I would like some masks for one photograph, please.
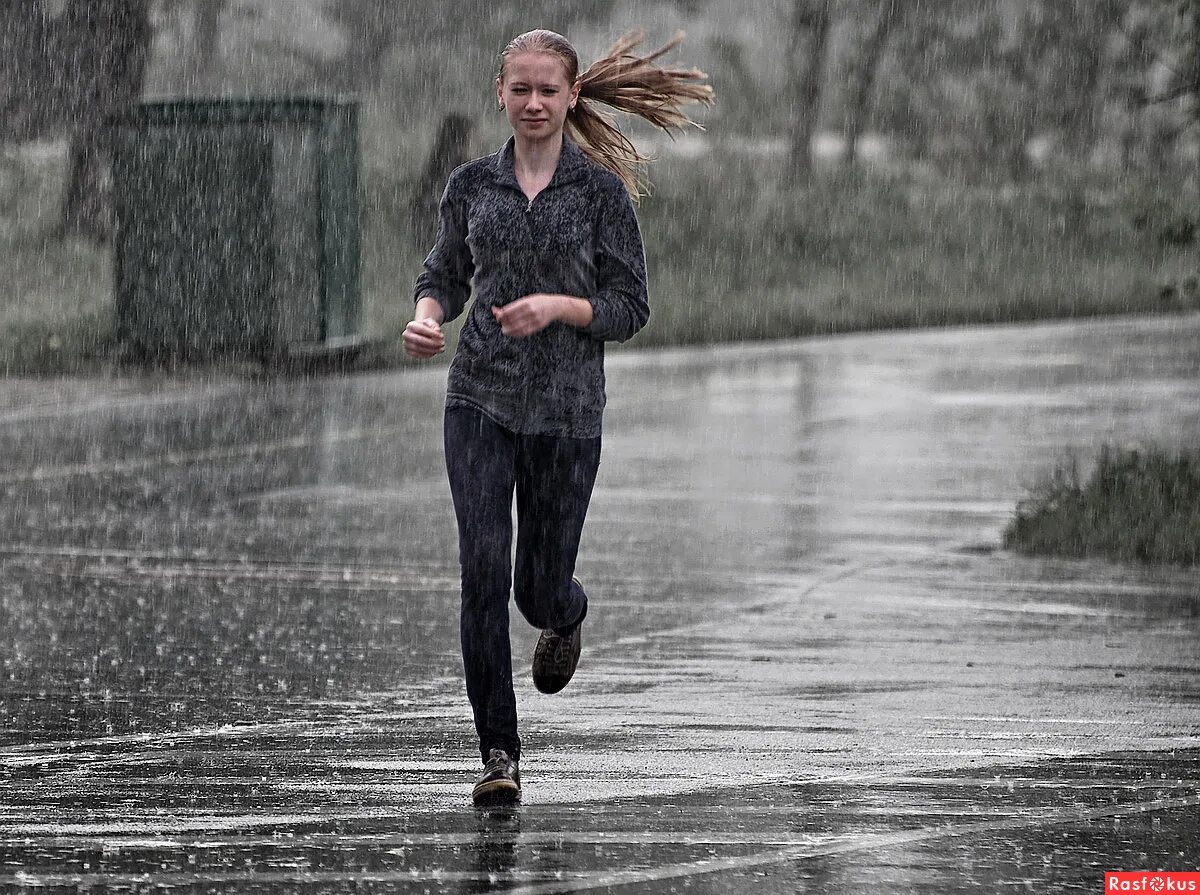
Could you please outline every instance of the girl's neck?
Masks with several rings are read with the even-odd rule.
[[[533,177],[553,175],[562,151],[563,135],[559,133],[541,140],[524,140],[518,136],[514,142],[514,172],[519,175]]]

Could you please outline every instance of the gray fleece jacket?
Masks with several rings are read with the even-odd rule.
[[[588,159],[575,143],[566,138],[551,182],[531,203],[522,192],[513,171],[513,139],[496,153],[464,164],[451,174],[440,204],[438,236],[415,283],[414,300],[430,295],[441,304],[446,322],[455,319],[466,307],[473,283],[475,293],[448,376],[447,406],[473,406],[514,432],[582,438],[599,437],[605,400],[604,341],[626,341],[645,325],[649,315],[643,243],[631,201],[619,177]],[[523,340],[505,336],[490,310],[534,293],[560,293],[587,299],[593,306],[593,322],[584,330],[558,322]]]

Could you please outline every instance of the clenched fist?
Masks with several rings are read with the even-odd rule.
[[[492,306],[493,315],[500,324],[503,335],[517,338],[523,338],[535,334],[559,318],[561,307],[560,296],[547,294],[531,294],[502,307]]]
[[[403,342],[406,353],[410,356],[419,359],[427,359],[441,353],[445,350],[445,338],[440,326],[435,320],[429,318],[412,320],[407,324],[403,334]]]

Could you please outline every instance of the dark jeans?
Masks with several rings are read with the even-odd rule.
[[[510,584],[520,613],[535,628],[564,628],[581,621],[587,610],[587,597],[572,580],[581,534],[599,463],[601,438],[583,439],[514,433],[477,410],[460,406],[446,409],[444,427],[447,467],[459,531],[459,550],[462,578],[461,601],[461,637],[467,690],[484,760],[491,748],[501,748],[517,759],[520,751],[512,673],[508,607]],[[512,540],[512,503],[515,490],[518,519],[515,580],[510,559]]]

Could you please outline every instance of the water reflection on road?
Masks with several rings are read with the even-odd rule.
[[[1200,742],[1200,588],[1193,574],[1021,559],[994,550],[1016,498],[1069,448],[1089,457],[1103,442],[1181,445],[1200,441],[1200,321],[1193,317],[871,335],[796,343],[613,355],[604,454],[579,571],[597,596],[577,685],[554,699],[517,684],[528,742],[526,806],[514,815],[478,816],[465,807],[473,751],[459,674],[454,526],[440,453],[441,369],[308,381],[165,380],[14,382],[0,388],[1,441],[0,730],[0,880],[4,885],[342,889],[374,883],[423,891],[571,891],[629,882],[666,892],[682,880],[699,892],[891,883],[943,892],[992,884],[1092,882],[1081,867],[1196,862],[1196,747]],[[517,626],[518,656],[532,649],[531,633]]]

